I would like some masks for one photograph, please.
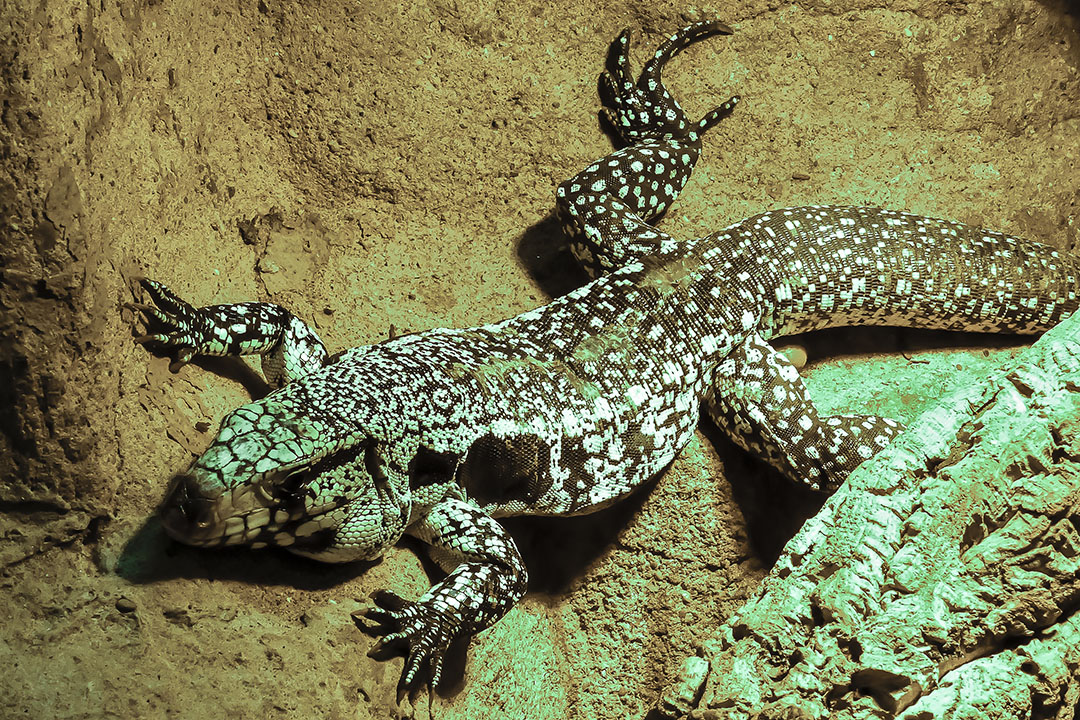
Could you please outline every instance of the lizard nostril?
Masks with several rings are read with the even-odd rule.
[[[172,488],[161,508],[160,514],[162,525],[169,535],[181,541],[191,543],[213,539],[210,532],[217,525],[215,509],[218,494],[207,493],[194,476],[184,474],[174,478]]]

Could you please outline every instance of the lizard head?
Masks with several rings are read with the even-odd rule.
[[[397,487],[388,478],[378,442],[332,418],[293,409],[288,394],[275,393],[227,415],[210,447],[183,473],[175,477],[159,513],[165,532],[179,541],[196,546],[249,545],[255,547],[277,545],[324,560],[357,559],[376,556],[399,538],[410,509],[407,487]],[[332,446],[321,438],[339,438]]]

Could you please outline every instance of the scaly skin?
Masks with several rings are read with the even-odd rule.
[[[313,331],[281,307],[261,302],[193,308],[157,282],[143,281],[154,305],[138,305],[165,330],[139,339],[175,350],[181,363],[197,354],[262,354],[268,379],[280,389],[227,415],[210,447],[175,481],[162,509],[162,524],[172,536],[194,545],[275,545],[329,562],[376,557],[406,532],[428,543],[450,574],[413,602],[382,592],[367,616],[384,624],[382,644],[403,640],[410,648],[402,682],[412,684],[426,665],[437,684],[444,651],[452,639],[473,634],[500,619],[526,591],[526,570],[513,541],[494,518],[511,515],[570,515],[590,512],[624,497],[664,468],[688,441],[703,407],[738,443],[797,481],[829,491],[902,430],[898,422],[874,416],[819,416],[795,368],[767,342],[773,337],[828,326],[862,324],[1033,333],[1044,331],[1077,307],[1078,261],[1041,245],[955,223],[872,208],[836,207],[791,208],[758,215],[698,240],[679,242],[648,222],[669,208],[694,168],[704,131],[735,108],[736,97],[692,124],[659,79],[664,63],[691,42],[731,30],[719,23],[698,23],[664,42],[635,83],[628,66],[626,32],[614,42],[602,86],[608,117],[626,146],[589,166],[558,189],[559,211],[577,255],[598,279],[545,306],[501,322],[467,329],[436,329],[329,356]]]

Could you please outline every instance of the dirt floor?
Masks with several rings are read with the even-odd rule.
[[[611,148],[597,121],[596,81],[610,40],[625,26],[634,30],[640,58],[688,21],[720,17],[737,32],[696,45],[668,67],[669,87],[695,117],[737,93],[743,103],[707,137],[699,169],[663,226],[677,236],[701,235],[770,207],[812,203],[874,204],[960,220],[1038,239],[1072,252],[1080,242],[1080,10],[1057,1],[804,2],[514,2],[420,0],[414,4],[160,1],[16,2],[0,5],[0,67],[5,85],[0,130],[0,327],[0,538],[0,716],[16,718],[253,717],[642,718],[685,656],[754,589],[783,544],[822,499],[785,483],[707,427],[650,490],[593,517],[508,523],[531,567],[531,594],[450,663],[447,687],[433,697],[394,698],[402,659],[375,660],[350,616],[377,588],[417,597],[431,582],[414,546],[397,547],[375,566],[324,566],[272,551],[196,551],[167,541],[153,517],[169,479],[205,447],[225,412],[266,391],[252,363],[200,362],[172,375],[167,361],[132,343],[132,278],[160,279],[196,305],[257,299],[281,303],[315,326],[332,350],[382,340],[390,333],[486,323],[535,307],[581,283],[552,215],[554,186]],[[944,392],[998,365],[1024,340],[891,332],[826,332],[808,340],[810,390],[824,408],[911,418]]]

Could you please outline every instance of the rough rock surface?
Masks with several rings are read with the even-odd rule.
[[[1072,718],[1079,700],[1080,566],[1080,314],[1075,314],[1042,338],[1007,371],[953,393],[923,415],[892,445],[861,466],[789,543],[757,593],[721,627],[717,643],[708,648],[709,673],[682,677],[664,707],[689,711],[703,681],[707,684],[693,717],[907,718]]]
[[[196,303],[273,299],[314,324],[334,349],[424,328],[487,322],[533,307],[578,284],[552,216],[554,186],[610,149],[596,122],[596,80],[608,43],[623,26],[635,29],[640,50],[688,21],[720,16],[737,32],[690,49],[666,74],[677,97],[695,114],[738,92],[740,109],[710,134],[698,172],[664,226],[678,236],[702,234],[769,207],[819,202],[876,204],[980,224],[1075,249],[1080,213],[1080,40],[1074,5],[1029,0],[869,2],[738,0],[724,5],[676,0],[360,3],[15,0],[0,5],[0,525],[0,697],[13,717],[427,717],[641,717],[710,630],[738,609],[820,499],[778,480],[706,428],[650,491],[593,518],[513,522],[534,578],[531,595],[503,621],[477,638],[449,687],[430,702],[393,697],[401,660],[380,663],[364,655],[371,641],[348,618],[377,587],[415,596],[429,580],[412,547],[397,548],[375,567],[324,567],[272,552],[199,552],[166,542],[152,517],[169,478],[202,449],[223,413],[265,390],[243,362],[200,363],[170,375],[167,362],[134,345],[124,303],[139,273],[161,279]],[[991,373],[1025,342],[890,331],[824,333],[809,339],[811,393],[830,410],[879,412],[909,421],[943,395]],[[956,671],[977,677],[981,659]]]

